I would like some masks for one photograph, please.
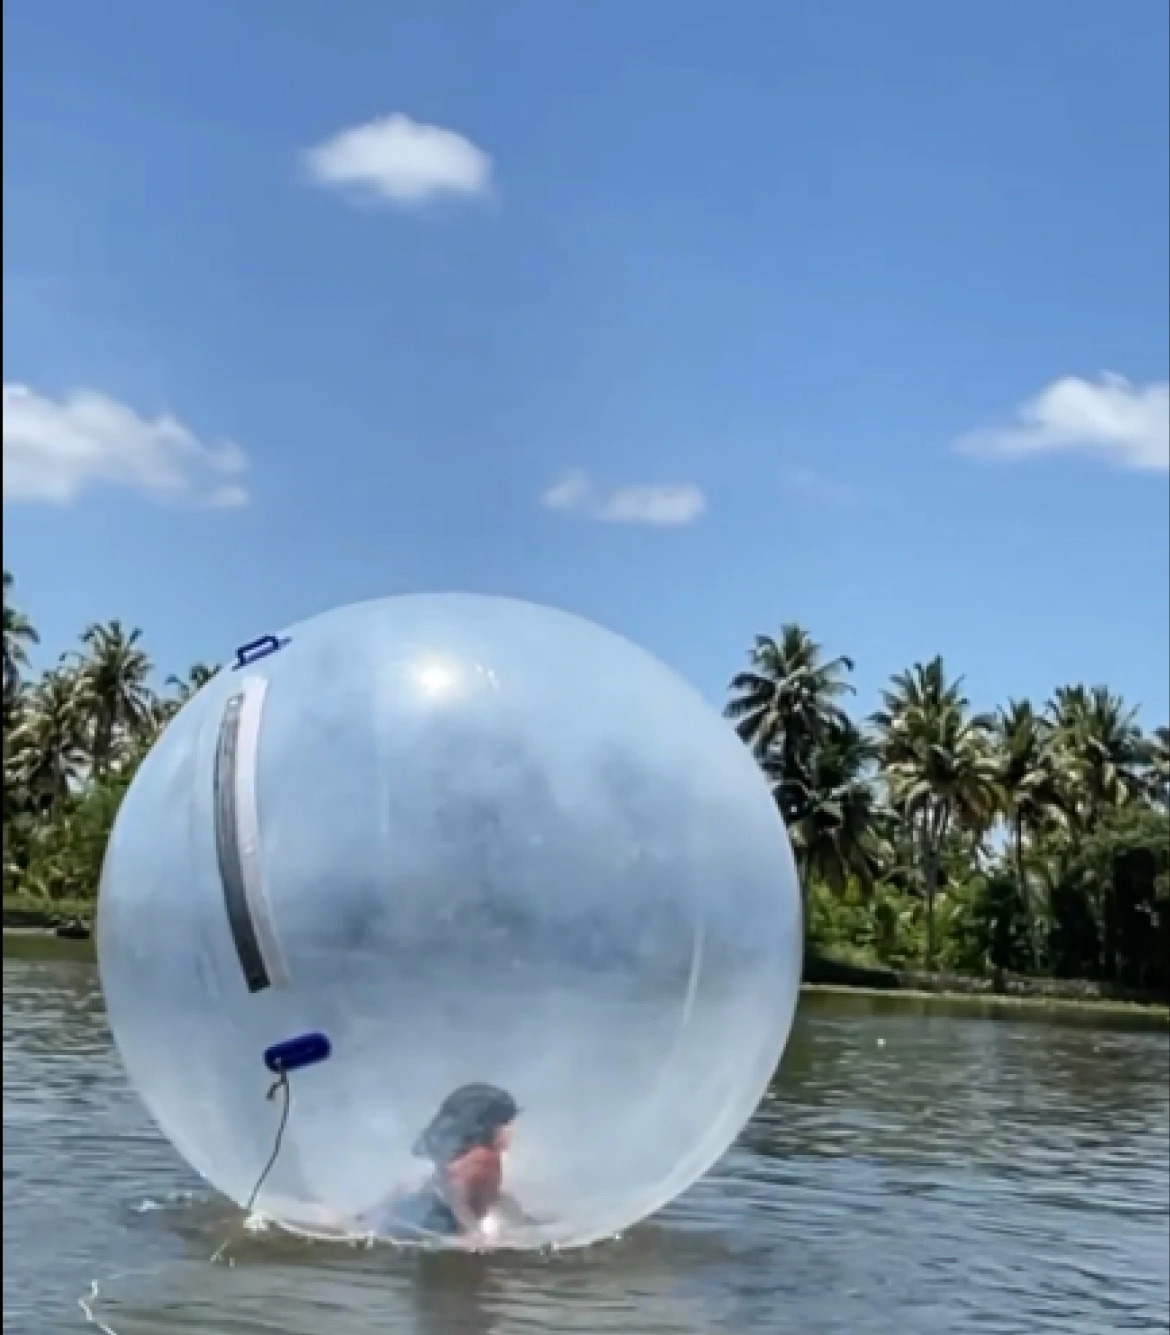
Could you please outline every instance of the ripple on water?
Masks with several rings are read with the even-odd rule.
[[[554,1258],[431,1256],[306,1243],[270,1232],[240,1240],[231,1267],[206,1261],[236,1216],[199,1186],[156,1134],[125,1083],[109,1040],[92,965],[8,959],[4,979],[4,1335],[46,1335],[82,1329],[76,1298],[103,1276],[105,1318],[123,1335],[481,1335],[569,1332],[585,1335],[781,1335],[786,1331],[878,1335],[1079,1335],[1170,1329],[1170,1041],[1165,1031],[1007,1020],[976,1011],[832,997],[807,998],[783,1071],[755,1121],[716,1172],[657,1220],[610,1244]]]

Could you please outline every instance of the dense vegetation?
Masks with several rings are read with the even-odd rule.
[[[1043,707],[1013,700],[993,715],[976,714],[939,657],[892,679],[874,716],[860,723],[847,712],[852,661],[828,658],[801,627],[788,624],[776,638],[757,637],[746,670],[733,679],[727,714],[761,763],[792,837],[806,890],[808,927],[814,945],[893,965],[979,974],[1001,971],[1094,980],[1158,992],[1170,991],[1170,729],[1144,735],[1133,710],[1105,687],[1061,686]],[[140,635],[116,622],[89,626],[75,650],[38,678],[29,676],[29,648],[38,640],[33,624],[12,602],[12,579],[4,575],[4,894],[48,903],[93,898],[110,824],[131,775],[168,718],[215,670],[199,665],[158,693]]]
[[[1170,990],[1170,728],[1144,736],[1133,709],[1104,686],[1062,685],[1042,708],[1014,699],[993,714],[973,713],[959,680],[949,676],[940,657],[896,675],[883,693],[880,710],[862,724],[846,713],[851,660],[828,660],[803,628],[788,624],[777,638],[757,637],[746,670],[733,679],[727,713],[764,768],[788,827],[807,889],[809,934],[821,946],[853,948],[892,965],[981,974],[1003,971],[1085,979],[1162,992]]]

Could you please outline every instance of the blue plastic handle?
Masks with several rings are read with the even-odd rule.
[[[264,1064],[273,1075],[285,1075],[321,1063],[332,1055],[332,1044],[327,1036],[320,1032],[308,1032],[280,1042],[268,1048],[264,1053]]]
[[[238,670],[248,666],[284,648],[289,642],[289,637],[281,638],[272,634],[266,634],[237,649],[233,669]]]

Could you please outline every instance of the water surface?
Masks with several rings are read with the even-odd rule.
[[[237,1218],[199,1186],[160,1139],[126,1086],[109,1041],[93,966],[83,958],[31,958],[28,946],[4,965],[4,1335],[47,1335],[87,1329],[76,1300],[97,1280],[103,1294],[97,1313],[119,1335],[513,1335],[548,1331],[595,1335],[836,1335],[1093,1335],[1170,1331],[1170,1037],[1164,1024],[1139,1025],[1094,1012],[1058,1015],[928,1001],[823,994],[807,996],[779,1078],[755,1121],[717,1171],[662,1216],[610,1244],[553,1258],[422,1256],[306,1244],[270,1235],[244,1237],[231,1248],[231,1266],[207,1261]]]

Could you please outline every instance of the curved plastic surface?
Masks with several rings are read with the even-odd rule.
[[[237,1203],[247,1199],[270,1152],[279,1115],[263,1053],[300,1033],[327,1034],[333,1055],[291,1077],[293,1105],[283,1152],[257,1204],[270,1217],[310,1231],[358,1217],[423,1171],[410,1149],[444,1095],[465,1082],[490,1081],[510,1091],[522,1108],[506,1163],[506,1186],[540,1224],[514,1228],[501,1240],[516,1246],[583,1244],[618,1231],[663,1206],[716,1162],[754,1111],[780,1058],[797,1000],[801,944],[799,892],[788,842],[761,773],[732,730],[674,673],[627,641],[571,615],[508,600],[446,594],[404,597],[345,607],[291,628],[280,652],[219,675],[180,712],[142,766],[122,806],[107,854],[98,917],[99,963],[113,1031],[131,1078],[162,1130],[199,1173]],[[269,980],[259,987],[246,976],[226,885],[234,876]],[[233,756],[225,716],[240,716]]]

